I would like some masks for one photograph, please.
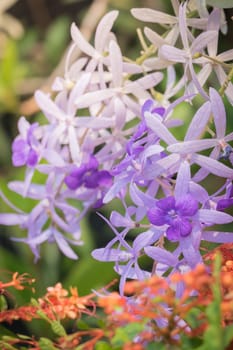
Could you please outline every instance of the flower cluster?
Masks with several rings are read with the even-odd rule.
[[[205,255],[204,259],[210,263],[208,268],[203,265],[198,265],[191,271],[184,273],[175,273],[170,277],[170,281],[158,276],[153,276],[145,281],[132,281],[125,283],[124,297],[117,292],[109,292],[110,284],[96,293],[83,296],[78,296],[77,288],[64,289],[59,282],[53,287],[48,287],[45,295],[37,299],[32,299],[27,305],[19,306],[0,312],[0,323],[10,324],[17,320],[21,320],[29,322],[39,319],[51,328],[53,335],[53,341],[41,336],[41,331],[48,329],[43,327],[40,330],[40,338],[18,334],[14,336],[0,335],[0,343],[1,349],[8,349],[11,344],[11,350],[22,348],[27,345],[30,350],[49,348],[54,349],[76,349],[78,345],[82,349],[92,350],[99,346],[103,346],[108,349],[140,350],[158,346],[162,343],[167,347],[183,348],[183,344],[189,344],[189,349],[196,349],[196,342],[192,343],[193,338],[199,342],[202,347],[209,348],[214,339],[214,344],[220,344],[222,349],[231,348],[232,344],[233,302],[233,257],[232,244],[225,244],[221,248],[217,248],[210,254]],[[182,283],[186,286],[180,297],[176,298],[176,286]],[[67,320],[72,320],[72,330],[66,331]],[[12,283],[0,283],[6,288]],[[92,326],[85,323],[88,319]],[[76,328],[74,321],[79,322]],[[101,314],[95,311],[101,309]]]
[[[6,225],[19,225],[28,235],[20,240],[29,245],[37,260],[40,256],[40,245],[45,242],[56,242],[62,252],[72,260],[78,257],[70,245],[82,245],[80,222],[90,208],[99,208],[113,200],[117,201],[117,209],[112,211],[109,220],[100,214],[113,230],[114,238],[103,248],[95,249],[91,254],[96,260],[115,262],[115,270],[120,276],[120,290],[122,294],[127,278],[143,280],[154,274],[165,276],[171,273],[188,271],[203,262],[201,252],[202,242],[233,243],[233,232],[215,226],[232,223],[233,217],[226,210],[233,205],[232,132],[228,133],[228,122],[223,100],[223,94],[232,105],[233,87],[230,81],[232,68],[233,50],[217,53],[217,46],[220,32],[226,33],[227,25],[223,10],[216,8],[204,8],[185,2],[172,1],[175,16],[150,9],[132,9],[132,15],[141,21],[160,24],[165,33],[160,34],[145,26],[142,53],[135,61],[124,57],[112,29],[119,11],[111,11],[102,18],[96,30],[93,46],[87,42],[76,25],[72,23],[71,32],[73,44],[68,55],[64,77],[56,77],[53,86],[55,98],[41,91],[35,92],[35,99],[44,116],[44,122],[30,124],[23,116],[18,122],[19,133],[12,145],[12,160],[15,167],[26,166],[25,180],[9,182],[9,188],[20,195],[35,200],[35,206],[29,213],[15,207],[2,195],[14,212],[0,214],[0,223]],[[182,116],[177,114],[179,106],[196,106],[195,114],[184,110]],[[188,124],[185,134],[178,139],[176,132],[185,119]],[[72,63],[71,56],[77,48],[86,55]],[[210,86],[212,73],[216,75],[219,85],[219,91]],[[210,178],[216,184],[214,189],[207,189],[206,183]],[[177,297],[182,291],[182,284],[176,288]]]

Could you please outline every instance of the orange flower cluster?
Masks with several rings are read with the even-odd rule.
[[[216,296],[214,288],[218,287],[220,297],[221,325],[225,327],[233,323],[233,245],[223,245],[204,256],[206,265],[200,265],[190,272],[183,274],[176,273],[167,279],[155,276],[145,281],[132,281],[125,284],[125,297],[116,292],[100,296],[92,294],[80,298],[76,288],[72,288],[68,291],[62,287],[61,283],[57,283],[54,287],[47,288],[47,293],[41,298],[27,306],[23,306],[10,310],[4,310],[0,312],[0,322],[11,322],[18,319],[29,321],[35,318],[41,318],[50,323],[57,337],[55,343],[57,349],[74,349],[78,344],[82,349],[89,350],[94,349],[96,343],[101,339],[108,339],[110,343],[118,336],[119,330],[130,333],[130,337],[122,346],[122,350],[141,350],[146,348],[147,344],[154,343],[161,341],[165,344],[180,346],[181,335],[191,338],[197,337],[201,338],[208,327],[208,317],[206,311]],[[99,318],[96,313],[96,305],[103,310],[105,325],[101,328],[89,329],[75,332],[68,335],[59,321],[65,319],[79,319],[83,313]],[[25,288],[26,282],[30,284],[34,281],[26,276],[15,273],[10,282],[0,282],[0,287],[3,292],[10,286],[20,290]],[[220,251],[221,253],[221,268],[216,271],[213,267],[216,255]],[[27,342],[35,345],[30,349],[41,349],[35,339],[31,339]],[[196,310],[194,327],[190,322],[189,314]],[[176,290],[182,287],[183,292],[179,298],[176,297]],[[61,332],[56,331],[56,326],[61,327]],[[16,339],[14,344],[21,341]]]
[[[181,333],[191,337],[202,336],[208,325],[208,320],[205,311],[201,311],[200,306],[205,308],[212,302],[214,297],[212,287],[217,282],[212,266],[199,265],[194,270],[182,275],[178,273],[173,274],[168,280],[155,276],[146,281],[142,282],[136,281],[128,282],[125,287],[125,293],[134,297],[128,299],[115,293],[99,298],[98,303],[104,310],[108,317],[112,338],[118,327],[123,327],[130,323],[135,322],[141,324],[144,322],[144,328],[138,336],[139,342],[135,340],[124,345],[123,350],[140,350],[145,348],[145,344],[161,339],[166,343],[179,345]],[[221,291],[221,300],[222,322],[223,327],[233,323],[233,254],[231,250],[232,246],[224,245],[215,250],[204,259],[213,262],[216,256],[217,252],[221,251],[222,259],[222,264],[219,279]],[[196,308],[200,309],[197,318],[198,326],[194,329],[189,326],[188,319],[189,312]],[[175,296],[175,291],[180,285],[184,286],[182,295],[178,300]]]
[[[3,295],[10,295],[8,291],[8,288],[12,287],[18,290],[25,290],[23,289],[30,287],[34,292],[34,290],[31,286],[35,281],[35,279],[31,278],[25,273],[20,275],[18,272],[14,272],[12,276],[11,280],[7,282],[0,281],[0,294]],[[29,321],[35,316],[35,308],[31,306],[23,306],[17,309],[8,310],[4,310],[0,312],[0,322],[11,322],[14,320],[20,320],[18,319]]]
[[[85,313],[91,315],[95,314],[95,304],[92,299],[95,295],[91,294],[84,297],[79,297],[78,294],[77,288],[70,288],[70,296],[68,291],[62,287],[62,283],[58,283],[53,287],[48,287],[47,292],[43,298],[38,299],[39,304],[40,308],[51,320],[58,319],[76,319],[80,317],[81,313]],[[90,311],[89,307],[92,307],[92,311]]]
[[[95,302],[91,299],[95,296],[93,294],[83,297],[79,297],[78,293],[76,288],[70,288],[70,293],[62,287],[61,283],[57,283],[54,287],[48,287],[47,292],[43,298],[39,298],[35,305],[22,306],[15,309],[5,310],[0,312],[0,323],[5,321],[9,323],[15,320],[19,320],[30,321],[35,318],[39,318],[41,316],[37,312],[41,312],[52,321],[58,319],[75,319],[79,318],[82,313],[85,313],[91,315],[95,313]],[[17,289],[24,289],[24,286],[20,282],[25,281],[25,277],[19,277],[16,281],[16,274],[14,274],[11,282],[6,283],[1,285],[5,288],[13,285]],[[92,307],[92,310],[89,308]]]
[[[26,288],[27,285],[30,285],[35,282],[35,279],[29,277],[28,274],[25,273],[20,275],[18,272],[14,272],[16,273],[13,273],[12,278],[10,281],[6,282],[0,281],[0,291],[3,295],[7,288],[12,287],[18,290],[22,290]]]

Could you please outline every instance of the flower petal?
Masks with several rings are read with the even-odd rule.
[[[178,262],[177,258],[170,252],[164,249],[157,247],[145,247],[144,250],[146,254],[157,262],[164,264],[168,266],[176,266]]]

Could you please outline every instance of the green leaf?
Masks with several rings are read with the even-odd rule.
[[[22,334],[17,334],[18,337],[23,340],[30,340],[31,338],[32,337]]]
[[[149,344],[148,344],[146,348],[146,350],[155,350],[153,349],[160,350],[166,350],[168,349],[166,345],[165,344],[160,342],[161,343],[154,342]],[[173,350],[175,350],[174,346],[172,349]]]
[[[200,346],[202,343],[202,339],[200,338],[190,338],[190,336],[184,334],[182,335],[181,336],[181,347],[178,349],[183,350],[189,350],[193,349],[198,350],[196,349],[201,350],[200,347]],[[199,349],[198,347],[199,345]]]
[[[232,324],[228,326],[223,329],[223,335],[224,343],[224,347],[227,347],[233,339],[233,324]]]
[[[83,320],[81,319],[77,321],[77,328],[80,330],[87,330],[91,327]]]
[[[54,347],[53,342],[46,338],[42,337],[41,339],[40,337],[39,344],[41,350],[58,350],[56,349],[58,348]]]
[[[111,346],[107,343],[103,341],[101,341],[96,344],[94,349],[97,350],[112,350],[112,346]]]
[[[200,308],[194,307],[192,307],[185,318],[185,320],[189,325],[192,329],[193,329],[197,328],[200,324],[200,319],[199,321],[198,317],[200,314]]]
[[[206,1],[208,5],[215,7],[222,8],[232,8],[233,6],[233,0],[208,0]]]
[[[67,334],[64,327],[62,325],[59,321],[55,320],[56,321],[52,321],[51,324],[52,329],[55,334],[61,337],[65,337]]]
[[[3,342],[0,341],[0,348],[6,350],[16,350],[16,348],[11,345],[7,343]]]
[[[6,328],[0,324],[0,338],[3,339],[4,339],[4,337],[8,336],[12,336],[13,338],[14,334],[14,333]]]
[[[132,341],[135,337],[139,335],[140,332],[144,330],[144,323],[131,323],[121,328],[116,329],[116,332],[114,336],[111,341],[114,346],[122,346],[127,342]]]
[[[0,295],[0,311],[3,311],[8,309],[8,306],[7,301],[4,295]]]

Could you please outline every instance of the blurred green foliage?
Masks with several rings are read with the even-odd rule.
[[[0,113],[7,112],[5,111],[15,113],[17,110],[19,99],[17,92],[17,86],[20,81],[25,77],[27,70],[26,62],[22,64],[19,59],[19,51],[17,46],[17,42],[11,39],[9,39],[4,43],[4,47],[1,54],[0,73]]]

